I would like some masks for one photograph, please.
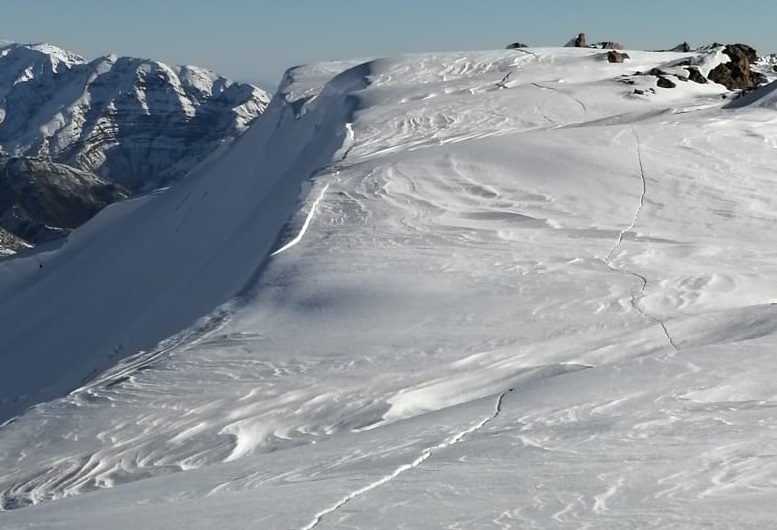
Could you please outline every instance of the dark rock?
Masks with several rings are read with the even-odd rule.
[[[525,48],[529,47],[529,45],[518,42],[516,42],[507,46],[506,49],[514,49]]]
[[[687,42],[684,42],[680,44],[669,50],[669,51],[686,53],[691,51],[691,47],[690,46]]]
[[[633,93],[637,95],[644,95],[645,93],[645,91],[640,89],[634,89]]]
[[[660,75],[657,82],[657,86],[663,88],[674,88],[676,87],[676,83],[665,77],[661,76]]]
[[[576,37],[570,40],[565,46],[568,47],[586,47],[585,33],[579,33]]]
[[[689,74],[688,78],[689,80],[700,84],[705,84],[709,81],[701,73],[697,67],[688,67],[687,70]]]
[[[763,75],[751,70],[750,65],[757,60],[757,54],[755,49],[745,44],[730,44],[725,46],[724,53],[730,58],[730,62],[719,65],[711,71],[708,77],[712,81],[724,85],[727,89],[732,90],[751,89],[767,81]]]
[[[29,246],[25,241],[4,229],[5,228],[0,227],[0,258],[13,254]]]
[[[629,59],[631,57],[626,53],[624,53],[613,50],[610,50],[606,55],[609,63],[623,63],[625,59]]]
[[[599,42],[599,43],[595,44],[595,47],[601,49],[618,50],[622,50],[623,46],[619,43],[610,41]]]
[[[40,243],[62,237],[88,220],[107,205],[128,197],[130,192],[120,186],[103,180],[93,174],[42,158],[15,157],[0,160],[0,225],[9,232],[31,243]]]
[[[648,72],[643,72],[639,71],[635,72],[635,75],[640,76],[659,76],[670,75],[665,72],[657,68],[651,68]]]

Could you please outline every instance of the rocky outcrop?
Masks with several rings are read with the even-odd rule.
[[[586,47],[586,39],[584,33],[580,33],[568,42],[564,47]]]
[[[509,44],[506,48],[507,49],[516,49],[525,48],[529,47],[529,45],[518,42],[517,42]]]
[[[751,69],[751,65],[757,61],[758,57],[755,49],[745,44],[730,44],[725,46],[724,53],[729,57],[730,61],[726,63],[722,63],[711,70],[708,76],[709,80],[723,85],[730,90],[735,90],[752,89],[765,82],[766,78],[761,74],[756,72]]]
[[[107,205],[129,196],[129,191],[115,184],[107,182],[92,174],[44,159],[16,157],[7,159],[0,159],[0,227],[30,243],[39,243],[63,237],[73,229],[84,223]]]
[[[615,50],[610,50],[606,55],[608,62],[613,63],[623,63],[625,59],[629,59],[631,57],[627,53],[623,53]]]
[[[89,172],[135,191],[153,189],[181,177],[223,142],[236,137],[264,110],[270,98],[266,93],[251,85],[233,82],[204,69],[188,66],[170,66],[156,61],[110,55],[90,61],[50,45],[0,44],[0,151],[11,156],[44,157]]]
[[[7,256],[10,256],[21,250],[30,246],[28,243],[1,227],[0,228],[0,259]]]
[[[688,78],[689,80],[700,84],[704,84],[709,83],[707,79],[700,71],[697,67],[693,66],[689,66],[686,70],[688,71]]]
[[[662,76],[659,76],[657,82],[657,86],[661,88],[674,88],[677,86],[676,83],[666,77]]]
[[[600,49],[617,50],[622,50],[623,46],[619,43],[611,41],[605,41],[603,42],[596,43],[593,47]]]
[[[689,43],[684,41],[673,48],[664,51],[687,53],[691,51],[691,47],[690,47]]]

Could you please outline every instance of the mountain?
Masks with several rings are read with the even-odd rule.
[[[268,109],[242,136],[168,189],[111,205],[70,235],[67,243],[0,263],[0,484],[0,526],[11,530],[37,528],[117,529],[538,528],[657,529],[770,528],[777,462],[773,373],[777,367],[777,171],[774,167],[774,85],[737,99],[722,85],[681,80],[694,65],[703,76],[727,61],[722,52],[628,52],[627,63],[609,63],[604,50],[585,48],[528,48],[516,50],[421,54],[374,60],[327,63],[290,69]]]
[[[106,206],[129,196],[129,192],[121,186],[103,180],[93,174],[53,162],[46,158],[0,158],[0,225],[25,241],[39,243],[62,237],[88,220]]]
[[[52,171],[61,177],[64,165],[72,168],[71,175],[81,175],[67,184],[71,189],[83,182],[85,173],[93,174],[85,180],[113,183],[134,193],[149,191],[179,179],[225,142],[233,141],[264,110],[270,97],[253,85],[233,82],[204,69],[191,66],[170,66],[156,61],[111,55],[88,61],[75,54],[47,44],[33,45],[2,43],[0,47],[0,154],[17,159],[36,160],[16,167],[17,172],[34,164],[35,172],[28,177],[41,183],[40,175],[47,160],[52,163]],[[94,213],[92,206],[74,213],[76,218],[85,219]],[[26,239],[30,231],[15,232],[14,225],[3,224],[5,228]],[[37,216],[31,222],[39,225],[47,223],[45,216]],[[55,205],[60,209],[76,207],[72,202]],[[60,189],[48,193],[54,197],[64,191]],[[74,227],[66,224],[54,228],[60,230]],[[65,182],[60,178],[51,177],[50,181]],[[90,195],[93,190],[84,189],[83,194]],[[120,193],[110,200],[124,196]]]

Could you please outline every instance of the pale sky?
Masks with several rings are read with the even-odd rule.
[[[694,1],[660,0],[606,0],[480,0],[476,2],[431,0],[358,1],[354,0],[299,0],[292,2],[257,0],[3,0],[0,9],[0,38],[25,43],[46,41],[91,58],[111,53],[151,58],[170,63],[205,66],[234,79],[258,83],[268,90],[274,89],[286,68],[299,64],[331,59],[373,57],[423,51],[495,49],[516,41],[539,46],[562,45],[582,30],[591,41],[614,40],[629,48],[650,49],[671,47],[684,40],[696,45],[718,42],[746,42],[764,53],[777,51],[777,33],[773,28],[777,15],[777,2],[758,0],[716,0]]]

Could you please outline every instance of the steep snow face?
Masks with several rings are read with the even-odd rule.
[[[111,55],[88,62],[80,57],[50,45],[7,44],[0,48],[0,150],[14,156],[44,156],[86,171],[90,171],[133,190],[152,189],[180,177],[225,141],[229,141],[244,131],[247,125],[263,111],[269,99],[266,93],[251,85],[236,83],[203,69],[188,66],[172,67],[159,62]]]
[[[599,49],[531,49],[514,51],[418,55],[355,64],[336,63],[291,70],[265,116],[229,150],[165,193],[112,207],[79,230],[65,247],[27,259],[7,262],[0,270],[0,330],[6,415],[50,396],[95,369],[111,366],[63,398],[40,404],[0,429],[0,492],[3,528],[300,528],[516,528],[768,528],[777,467],[773,413],[777,399],[770,376],[777,367],[777,277],[775,125],[771,108],[727,109],[719,84],[679,83],[676,89],[656,88],[649,97],[635,95],[622,76],[678,62],[690,54],[629,52],[629,64],[608,64]],[[287,213],[293,210],[300,182],[304,201],[277,235]],[[188,321],[193,324],[154,346],[147,345]]]
[[[62,394],[126,356],[150,347],[236,295],[259,268],[298,198],[301,183],[326,164],[342,141],[341,130],[351,104],[344,99],[352,84],[366,83],[358,70],[329,81],[321,104],[308,103],[306,116],[297,118],[281,97],[268,110],[265,117],[231,148],[224,148],[179,185],[161,194],[117,205],[69,237],[60,251],[49,254],[45,252],[0,269],[0,290],[4,299],[0,307],[0,353],[4,364],[23,357],[27,361],[0,376],[0,416],[6,417],[30,404]],[[84,332],[95,324],[103,330],[99,333]],[[110,211],[129,212],[125,217]]]

